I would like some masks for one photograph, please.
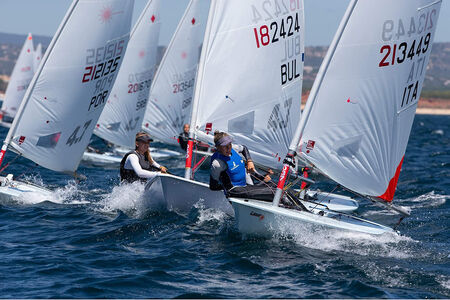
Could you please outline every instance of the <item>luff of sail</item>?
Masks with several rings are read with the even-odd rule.
[[[209,3],[202,0],[191,0],[189,3],[169,44],[154,79],[150,94],[149,100],[142,125],[143,130],[149,133],[157,139],[169,144],[177,144],[177,137],[184,124],[189,122],[192,105],[193,92],[200,55],[200,49],[205,29],[206,22],[201,22],[201,12],[204,5],[209,5]]]
[[[8,116],[11,120],[9,122],[14,118],[27,89],[34,75],[34,51],[32,35],[29,33],[24,43],[12,72],[5,94],[5,98],[2,104],[1,110],[2,112],[2,117]]]
[[[157,52],[161,21],[160,12],[160,0],[149,0],[132,31],[124,59],[115,83],[104,109],[94,130],[94,134],[114,144],[128,148],[133,148],[135,143],[135,134],[140,130],[148,100],[150,87],[152,83],[156,69]]]
[[[128,42],[134,0],[107,0],[103,1],[75,0],[66,15],[50,45],[39,68],[25,96],[24,100],[5,141],[5,145],[9,144],[24,156],[49,169],[62,172],[72,172],[76,169],[114,81]]]
[[[317,168],[332,179],[349,189],[363,195],[379,197],[388,202],[392,201],[409,137],[431,50],[441,2],[426,0],[372,1],[360,0],[356,4],[325,74],[310,114],[299,146],[303,156]]]
[[[219,0],[213,2],[208,21],[207,35],[203,45],[199,74],[197,81],[194,101],[197,102],[192,115],[191,130],[205,131],[207,126],[212,131],[218,130],[229,132],[237,143],[246,145],[252,151],[252,157],[260,164],[278,169],[282,166],[281,155],[287,152],[289,143],[300,116],[301,87],[303,74],[304,30],[303,1],[278,1],[280,13],[270,14],[265,9],[264,1]]]

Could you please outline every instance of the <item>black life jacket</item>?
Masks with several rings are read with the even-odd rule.
[[[127,159],[130,154],[134,154],[138,155],[139,163],[142,169],[150,171],[159,171],[161,170],[151,165],[147,157],[135,151],[130,151],[123,157],[120,163],[120,175],[121,181],[125,181],[129,183],[135,182],[135,181],[139,180],[143,182],[146,182],[147,178],[143,178],[139,177],[133,169],[125,169],[124,166]]]

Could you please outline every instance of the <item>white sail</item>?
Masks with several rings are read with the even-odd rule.
[[[152,86],[148,103],[142,126],[143,130],[160,140],[170,144],[177,144],[177,137],[185,123],[189,123],[192,104],[193,91],[200,55],[201,43],[202,43],[206,22],[201,22],[201,12],[205,5],[209,5],[209,1],[199,0],[191,0],[188,5],[184,14],[169,44],[159,67]]]
[[[34,65],[33,63],[34,68],[34,72],[36,72],[37,71],[39,66],[42,59],[42,45],[40,42],[37,46],[35,52],[34,50],[34,55],[33,60],[34,58]]]
[[[33,77],[34,73],[33,57],[34,51],[32,36],[30,32],[27,37],[22,48],[11,75],[10,80],[5,93],[5,98],[2,104],[1,110],[5,121],[6,116],[10,118],[9,123],[14,118],[27,89]]]
[[[129,148],[134,147],[135,134],[140,130],[148,99],[150,87],[156,70],[158,43],[160,28],[160,0],[149,0],[132,31],[126,53],[115,84],[113,88],[95,129],[94,133],[98,136],[114,144]]]
[[[33,80],[5,141],[6,145],[10,144],[14,149],[43,167],[62,172],[72,172],[76,169],[114,82],[124,55],[129,36],[134,0],[105,0],[101,1],[75,0],[66,15],[51,43]],[[5,151],[2,147],[2,156]]]
[[[304,26],[303,1],[299,0],[264,1],[260,0],[217,0],[212,3],[202,53],[195,93],[191,128],[203,131],[226,131],[232,135],[236,143],[245,144],[251,151],[253,157],[258,163],[281,170],[282,163],[281,156],[285,154],[300,116],[300,111],[304,48]]]
[[[334,52],[319,89],[299,145],[303,156],[326,175],[347,188],[364,195],[379,197],[389,202],[393,199],[423,82],[438,19],[441,1],[427,0],[381,0],[377,1],[359,0],[356,4]]]

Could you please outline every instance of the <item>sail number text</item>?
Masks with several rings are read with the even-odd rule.
[[[437,19],[437,12],[435,8],[431,7],[421,11],[420,15],[414,15],[410,17],[395,19],[397,20],[387,20],[383,23],[381,33],[381,39],[385,42],[391,42],[388,44],[382,45],[379,51],[380,56],[378,64],[378,68],[383,68],[398,65],[403,63],[408,64],[409,72],[405,82],[405,86],[402,89],[401,102],[398,107],[402,109],[418,100],[427,60],[428,56],[429,57],[432,39],[432,35]]]
[[[429,48],[429,44],[431,37],[431,33],[428,33],[425,37],[421,37],[419,41],[413,40],[409,46],[407,42],[403,42],[399,44],[387,45],[383,45],[380,50],[380,52],[383,56],[379,63],[379,67],[384,67],[396,64],[400,64],[404,62],[407,58],[411,60],[416,56],[418,57],[422,54],[425,54]]]
[[[102,105],[106,102],[110,88],[111,88],[121,60],[125,49],[126,41],[125,39],[122,39],[110,42],[104,46],[96,48],[90,48],[86,50],[86,66],[84,69],[85,72],[82,77],[82,82],[85,83],[95,81],[95,89],[91,97],[88,109],[89,111]]]
[[[295,11],[301,8],[300,4],[300,0],[263,0],[258,7],[255,5],[251,5],[253,18],[252,22],[256,24],[262,20],[266,21],[266,22],[275,18],[289,14],[289,12]]]
[[[72,145],[80,142],[84,136],[86,131],[91,123],[92,123],[92,120],[89,120],[85,122],[84,125],[77,126],[70,136],[66,142],[67,145],[72,146]],[[80,135],[78,135],[79,132],[82,126],[83,129]]]
[[[294,17],[290,15],[278,21],[274,21],[269,25],[263,25],[258,28],[257,27],[253,28],[255,38],[256,42],[256,47],[258,48],[269,45],[270,43],[274,43],[279,42],[281,38],[285,39],[294,35],[294,33],[300,31],[298,13],[296,13]]]

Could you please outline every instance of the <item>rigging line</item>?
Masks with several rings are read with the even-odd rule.
[[[22,155],[22,153],[18,153],[16,157],[5,165],[1,170],[0,168],[0,174],[10,165],[18,158]]]
[[[207,156],[206,155],[202,157],[199,161],[199,162],[194,165],[193,169],[193,173],[195,173],[196,170],[203,165],[203,164],[206,160]]]
[[[22,173],[18,176],[15,178],[17,179],[24,175],[28,172],[34,169],[38,166],[40,165],[36,164],[34,166],[30,167],[27,169]]]
[[[287,192],[283,191],[283,194],[285,194],[285,198],[289,200],[291,203],[302,211],[309,211],[299,200],[295,195],[292,195]],[[261,180],[258,178],[253,174],[249,173],[251,177],[253,177],[258,180],[262,182],[265,185],[275,194],[276,189],[276,185],[272,186],[271,186],[266,182],[263,180]]]
[[[323,200],[316,202],[311,202],[316,204],[314,208],[314,209],[317,208],[318,205],[323,205],[321,206],[329,207],[325,204],[322,203],[328,198],[326,197],[329,197],[331,193],[335,193],[334,192],[340,185],[338,184],[332,191],[328,192],[326,196],[325,196]],[[307,199],[306,201],[308,201]]]

